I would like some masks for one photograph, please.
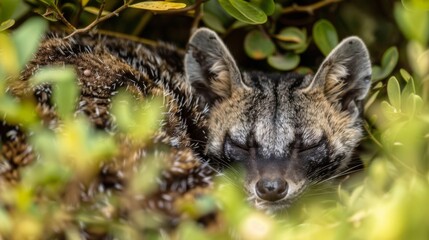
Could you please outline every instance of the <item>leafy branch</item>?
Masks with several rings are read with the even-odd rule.
[[[65,18],[59,8],[55,5],[52,6],[52,9],[56,14],[59,20],[62,22],[69,28],[74,32],[65,37],[65,39],[69,38],[79,33],[87,32],[93,28],[100,23],[108,19],[119,15],[119,13],[126,9],[130,7],[136,7],[131,5],[134,0],[124,0],[124,4],[112,12],[104,15],[103,11],[104,11],[106,0],[103,0],[100,6],[95,20],[85,27],[81,28],[77,28]],[[187,13],[191,11],[195,11],[195,21],[194,25],[197,25],[201,18],[201,4],[206,0],[196,0],[194,4],[178,9],[161,10],[159,11],[150,9],[146,9],[143,7],[137,7],[141,9],[156,13],[167,14],[174,14]]]
[[[281,13],[284,14],[288,14],[294,12],[306,12],[311,15],[313,15],[315,10],[326,6],[335,3],[343,1],[341,0],[321,0],[323,1],[316,2],[316,3],[304,6],[296,5],[298,4],[293,4],[293,5],[282,9]]]
[[[117,16],[118,16],[119,13],[129,7],[129,5],[134,1],[132,0],[126,1],[124,0],[124,4],[112,12],[104,16],[102,16],[105,4],[105,0],[102,1],[104,2],[102,2],[97,16],[95,20],[84,28],[76,29],[70,34],[69,35],[65,37],[65,39],[69,38],[75,35],[76,34],[86,32],[90,30],[98,24],[112,17]]]

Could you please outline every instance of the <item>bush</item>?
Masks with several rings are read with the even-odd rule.
[[[429,113],[428,109],[429,93],[429,4],[423,0],[381,1],[352,1],[326,0],[292,1],[226,0],[164,1],[135,3],[131,1],[108,1],[30,0],[24,1],[4,0],[0,5],[0,112],[8,124],[17,124],[31,134],[30,140],[39,156],[39,161],[21,169],[22,179],[16,183],[0,182],[0,239],[78,239],[84,236],[80,228],[85,228],[86,233],[103,238],[110,234],[115,239],[165,238],[182,239],[381,239],[427,239],[429,220],[427,205],[429,201],[429,156],[428,147]],[[79,87],[75,85],[75,73],[70,69],[46,69],[35,76],[33,84],[49,81],[55,75],[54,100],[58,113],[64,121],[61,132],[54,132],[42,124],[34,110],[34,103],[26,100],[18,100],[7,93],[9,83],[17,79],[21,70],[30,59],[48,25],[52,28],[61,27],[71,35],[91,30],[96,26],[105,33],[120,37],[134,38],[142,36],[172,41],[183,47],[189,32],[200,26],[210,27],[223,36],[242,66],[269,71],[295,71],[303,73],[311,72],[338,42],[340,38],[353,34],[361,36],[368,45],[373,59],[373,86],[365,106],[365,128],[367,136],[358,154],[366,166],[363,171],[336,185],[327,183],[319,185],[303,196],[302,200],[286,212],[274,217],[250,208],[243,200],[245,196],[224,178],[220,179],[213,191],[189,203],[186,199],[180,205],[185,216],[177,227],[167,232],[158,229],[166,223],[160,216],[137,209],[126,223],[114,214],[127,198],[126,194],[98,196],[91,202],[74,208],[67,205],[67,192],[79,191],[78,182],[93,179],[96,167],[108,156],[112,156],[118,152],[117,142],[111,135],[95,131],[84,118],[74,118],[72,111]],[[138,141],[145,141],[156,126],[159,115],[159,101],[147,102],[140,110],[130,107],[130,96],[121,93],[113,104],[118,116],[119,131],[132,136]],[[135,175],[135,184],[125,191],[150,192],[150,182],[159,171],[158,161],[148,161],[147,167],[137,170],[145,174]],[[211,211],[221,205],[215,224],[204,228],[196,219]],[[6,172],[9,167],[4,156],[0,158],[0,174]],[[135,119],[144,119],[148,126],[136,128]],[[142,39],[145,43],[154,44],[152,40]]]

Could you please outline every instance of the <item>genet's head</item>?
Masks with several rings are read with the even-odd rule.
[[[190,39],[185,60],[186,75],[195,92],[209,108],[209,124],[208,139],[205,152],[214,167],[220,170],[225,166],[235,163],[243,167],[245,171],[244,187],[257,207],[272,210],[278,210],[287,206],[303,192],[310,184],[330,178],[345,170],[349,164],[353,153],[362,136],[361,122],[362,102],[370,88],[371,66],[367,49],[363,42],[358,37],[350,37],[342,41],[327,57],[314,76],[291,73],[268,74],[257,72],[240,72],[233,58],[219,37],[212,31],[204,28],[198,30]]]

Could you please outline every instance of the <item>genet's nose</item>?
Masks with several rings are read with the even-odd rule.
[[[261,178],[256,184],[256,193],[261,199],[269,201],[275,201],[279,200],[283,198],[287,195],[288,187],[288,185],[286,181],[280,178],[275,179]]]

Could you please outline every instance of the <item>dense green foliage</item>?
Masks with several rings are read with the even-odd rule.
[[[21,182],[11,185],[0,182],[0,239],[27,239],[54,238],[57,231],[63,230],[67,239],[79,239],[79,231],[74,222],[93,227],[95,232],[106,229],[118,239],[169,238],[155,231],[142,231],[146,229],[156,230],[160,223],[146,213],[136,212],[132,224],[111,220],[108,213],[100,215],[85,205],[71,212],[64,208],[61,193],[71,189],[78,179],[90,179],[99,161],[115,154],[117,149],[111,135],[94,131],[85,118],[73,118],[71,113],[79,89],[75,84],[75,73],[70,69],[47,69],[34,76],[33,84],[48,81],[52,75],[56,76],[54,102],[64,123],[62,133],[54,133],[41,124],[33,109],[34,103],[24,100],[19,101],[6,93],[7,81],[13,81],[36,50],[39,38],[47,29],[49,23],[53,27],[63,26],[71,33],[90,30],[94,25],[112,34],[169,40],[183,47],[190,29],[200,26],[210,27],[223,36],[242,66],[252,69],[311,72],[340,40],[347,35],[359,35],[368,44],[373,63],[373,86],[365,106],[366,121],[365,125],[366,135],[359,154],[366,167],[362,172],[336,186],[330,184],[317,186],[286,213],[273,217],[248,207],[238,189],[223,178],[218,185],[222,186],[199,202],[183,206],[183,211],[190,216],[195,216],[221,205],[220,222],[214,229],[204,229],[189,217],[169,236],[179,239],[226,239],[234,237],[245,239],[427,239],[429,234],[429,108],[429,4],[424,0],[333,1],[243,0],[175,1],[175,4],[160,2],[129,7],[131,1],[75,0],[1,0],[0,7],[0,114],[10,123],[19,123],[24,129],[33,133],[30,139],[40,157],[38,162],[22,170],[23,176]],[[154,129],[159,115],[159,102],[143,103],[141,108],[135,108],[126,94],[120,94],[113,107],[118,117],[119,131],[145,140],[150,132],[147,127],[141,129],[136,122],[143,118]],[[137,170],[142,172],[128,191],[150,191],[151,180],[160,168],[155,161],[148,161],[148,167]],[[99,201],[109,211],[109,205],[120,204],[120,199],[109,199],[108,203]],[[117,13],[119,17],[110,19],[104,18]]]

